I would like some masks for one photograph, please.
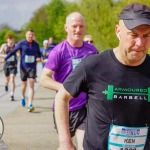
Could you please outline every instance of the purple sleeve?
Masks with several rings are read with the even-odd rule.
[[[55,71],[57,70],[59,66],[60,56],[56,49],[55,50],[53,49],[50,53],[48,57],[48,61],[46,62],[45,67],[46,68],[50,70]]]

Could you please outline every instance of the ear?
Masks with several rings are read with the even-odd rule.
[[[121,39],[120,32],[117,34],[118,39],[120,40]]]
[[[118,25],[116,25],[116,34],[118,39],[120,40],[121,39],[120,30],[120,26]]]
[[[64,26],[65,31],[68,32],[68,29],[66,23]]]

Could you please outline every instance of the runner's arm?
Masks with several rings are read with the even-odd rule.
[[[42,74],[40,80],[40,85],[44,87],[49,89],[58,91],[62,84],[54,80],[53,77],[54,71],[50,70],[46,68],[43,68]]]
[[[6,53],[6,46],[8,45],[4,44],[3,44],[0,49],[0,57],[5,58],[7,56]]]
[[[8,55],[5,54],[0,54],[0,57],[4,58]]]
[[[36,61],[39,62],[41,61],[41,58],[37,57],[39,58],[36,58]]]
[[[5,61],[13,55],[19,50],[20,50],[20,48],[18,44],[11,52],[9,52],[5,58]]]
[[[64,89],[63,84],[60,89],[56,95],[55,100],[55,114],[56,122],[58,131],[59,145],[59,149],[57,150],[76,150],[75,146],[73,145],[72,140],[70,135],[69,124],[69,101],[72,97],[69,92],[68,92]]]

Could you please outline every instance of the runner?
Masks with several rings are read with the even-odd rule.
[[[5,90],[7,93],[8,89],[8,87],[9,81],[11,86],[10,99],[12,101],[14,101],[14,97],[15,85],[15,79],[17,72],[17,63],[18,61],[17,54],[12,55],[4,64],[4,68],[5,80]],[[7,43],[2,45],[1,49],[0,50],[0,57],[1,57],[5,58],[7,55],[8,54],[12,51],[15,46],[14,38],[13,35],[8,35],[6,39]],[[0,61],[3,62],[3,61],[4,60]]]
[[[34,93],[34,86],[36,75],[36,67],[37,61],[41,61],[41,55],[39,47],[39,44],[35,41],[33,40],[34,36],[35,35],[33,30],[28,30],[26,33],[26,39],[18,43],[16,47],[9,53],[5,59],[5,61],[6,61],[19,50],[20,52],[20,74],[22,82],[21,93],[21,103],[24,108],[26,104],[25,98],[26,88],[28,84],[28,111],[30,112],[34,111],[33,103]],[[27,81],[28,79],[28,83],[27,85]]]
[[[150,46],[150,7],[138,3],[134,3],[125,7],[122,11],[119,17],[119,24],[116,25],[116,34],[119,40],[119,45],[115,48],[105,51],[98,55],[94,55],[84,59],[75,69],[60,88],[56,96],[55,103],[55,114],[58,131],[59,141],[60,146],[58,150],[74,150],[76,149],[72,142],[69,131],[68,114],[68,102],[73,97],[77,97],[82,92],[87,92],[87,120],[83,145],[84,150],[150,150],[150,75],[150,71],[149,67],[150,63],[150,57],[147,53]]]
[[[84,18],[80,13],[76,12],[73,13],[69,14],[66,19],[65,29],[67,33],[67,39],[56,46],[53,49],[49,55],[47,63],[46,63],[42,73],[40,84],[45,87],[54,90],[58,91],[64,81],[67,77],[78,64],[81,60],[82,59],[90,55],[97,54],[97,49],[92,45],[87,44],[89,43],[83,42],[83,38],[85,31],[85,22]],[[69,106],[69,111],[70,133],[72,138],[75,134],[76,135],[78,147],[78,150],[83,150],[82,143],[83,145],[83,139],[85,126],[87,110],[86,107],[86,95],[85,93],[81,93],[77,98],[74,98],[70,101]],[[55,117],[54,119],[54,124],[55,122]]]

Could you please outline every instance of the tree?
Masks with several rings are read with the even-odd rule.
[[[36,37],[36,39],[41,45],[42,47],[43,39],[44,41],[47,37],[48,39],[48,17],[46,11],[46,6],[47,5],[43,6],[34,13],[33,18],[31,18],[29,24],[25,27],[23,31],[22,38],[24,38],[24,33],[25,35],[26,30],[31,29],[33,29],[35,33]]]
[[[55,42],[59,43],[60,42],[64,39],[66,39],[66,34],[64,30],[65,19],[68,14],[72,12],[78,11],[79,12],[85,17],[87,29],[86,34],[91,34],[93,37],[94,41],[94,45],[98,48],[99,52],[101,52],[107,49],[112,48],[117,46],[118,42],[118,40],[115,34],[115,25],[118,24],[118,17],[123,7],[130,3],[135,2],[140,2],[149,6],[150,6],[150,3],[146,0],[120,0],[116,1],[112,0],[77,0],[73,2],[67,2],[64,0],[52,0],[50,3],[42,7],[34,13],[33,17],[23,30],[22,35],[23,36],[26,29],[32,28],[35,32],[36,33],[37,41],[42,45],[44,39],[48,39],[50,36],[54,36]]]
[[[117,42],[118,41],[114,38],[115,36],[114,30],[116,19],[117,18],[113,16],[115,15],[113,12],[114,3],[110,0],[100,0],[102,1],[96,0],[79,0],[79,9],[81,13],[82,13],[86,20],[87,28],[87,34],[91,34],[93,37],[95,45],[98,49],[100,52],[115,45]]]
[[[64,24],[66,13],[67,12],[66,9],[66,5],[65,1],[61,0],[52,0],[51,3],[48,4],[46,8],[46,10],[48,17],[48,29],[50,32],[49,37],[52,36],[53,36],[56,42],[60,42],[61,41],[65,38],[66,38],[66,36],[64,30]]]
[[[19,40],[18,39],[18,37],[15,32],[8,28],[9,27],[4,27],[0,32],[0,45],[1,45],[6,42],[6,37],[10,34],[14,36],[15,41]]]

